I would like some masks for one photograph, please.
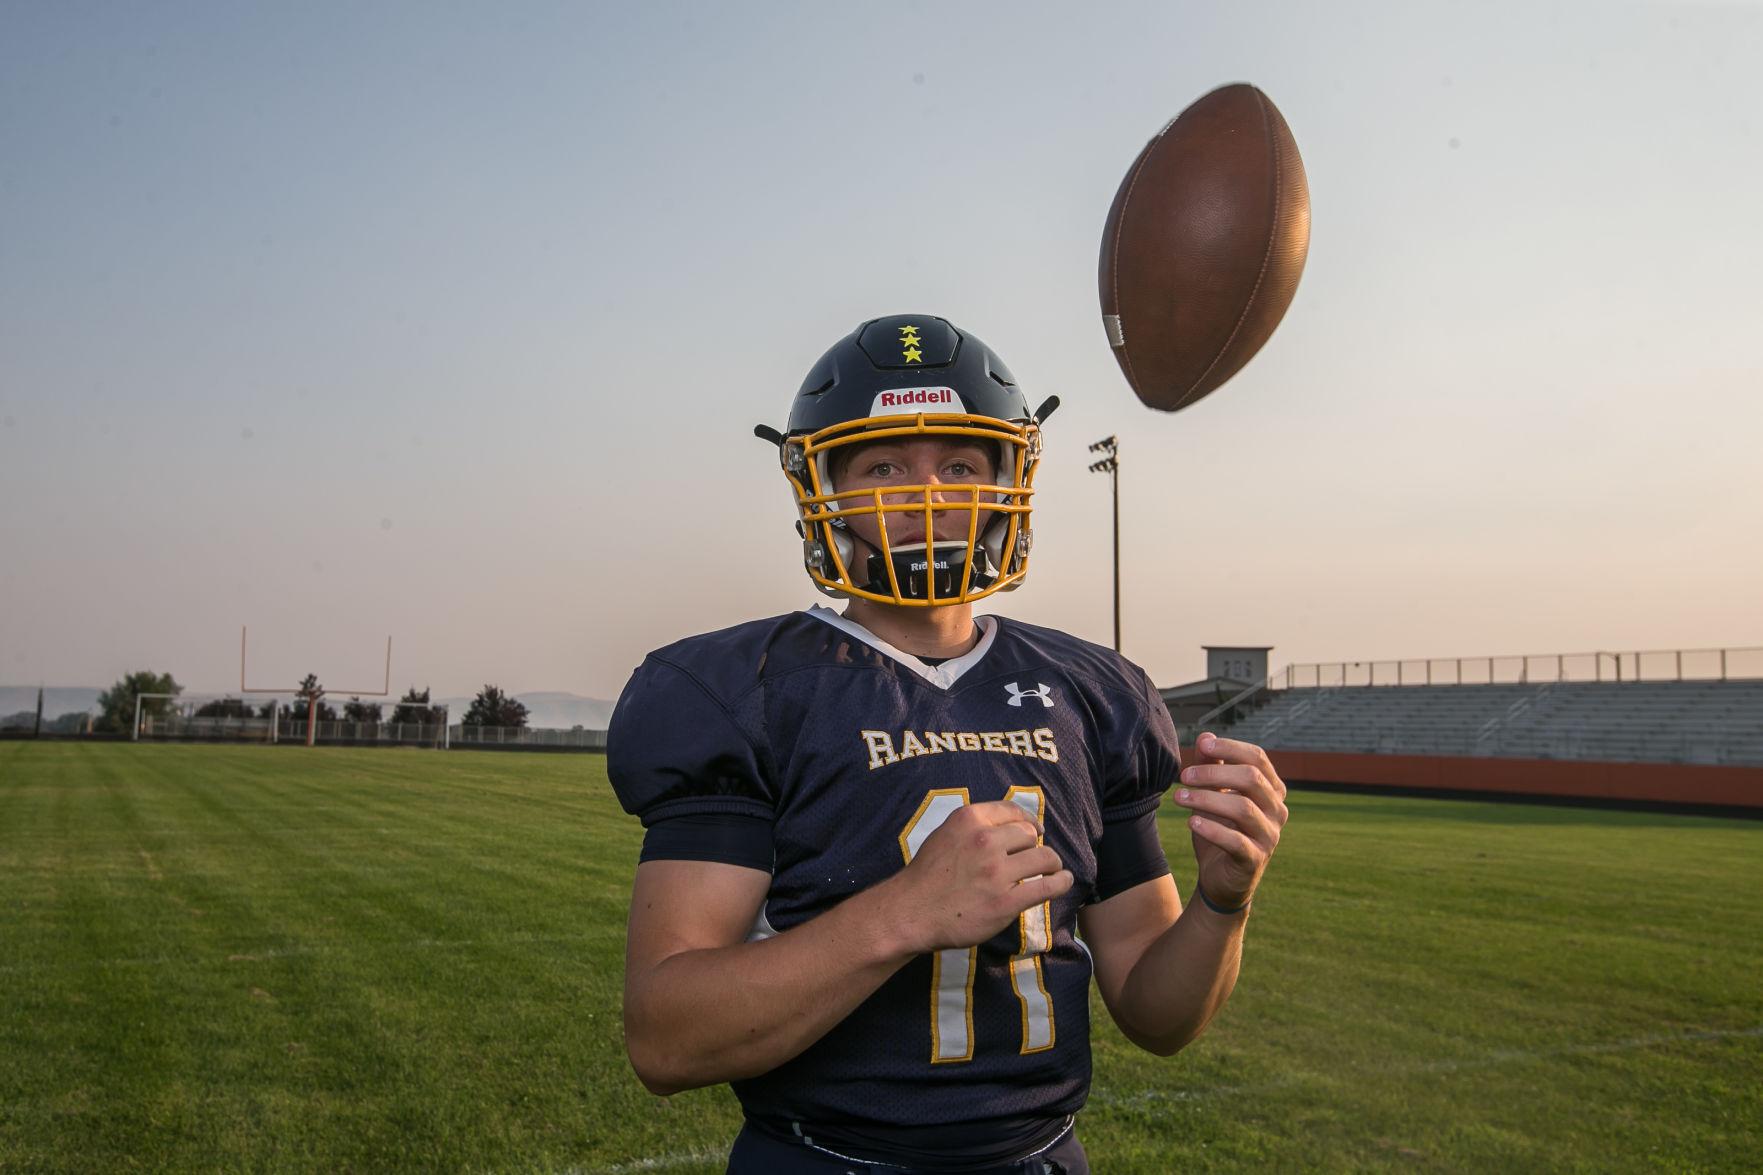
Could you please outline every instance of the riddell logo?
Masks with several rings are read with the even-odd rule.
[[[879,393],[872,404],[871,415],[892,415],[911,411],[933,410],[961,411],[961,403],[953,389],[946,387],[896,389]]]

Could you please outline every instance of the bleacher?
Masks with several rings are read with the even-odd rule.
[[[1268,689],[1255,699],[1259,707],[1220,732],[1273,749],[1396,754],[1492,756],[1544,759],[1763,766],[1763,680],[1696,680],[1692,681],[1552,682],[1543,684],[1369,685]]]

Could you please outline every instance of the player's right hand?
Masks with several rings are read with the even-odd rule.
[[[1075,881],[1055,851],[1040,843],[1041,827],[1015,803],[999,801],[964,805],[954,812],[928,837],[893,883],[901,928],[915,953],[978,945],[1010,926],[1023,911],[1067,892]]]

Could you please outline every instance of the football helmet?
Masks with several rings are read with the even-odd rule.
[[[1040,424],[1059,404],[1053,396],[1032,413],[1022,390],[997,355],[976,337],[933,315],[899,315],[866,321],[828,350],[810,370],[793,402],[784,434],[761,424],[754,433],[778,445],[781,463],[796,500],[805,569],[820,590],[834,597],[856,597],[894,605],[930,607],[966,603],[1021,585],[1031,549],[1030,500],[1041,447]],[[850,447],[881,440],[949,436],[996,446],[995,484],[890,485],[840,491],[832,473]],[[953,514],[965,523],[965,538],[939,538],[936,520]],[[880,541],[857,538],[850,520],[871,515]],[[908,542],[888,537],[891,519],[898,533],[915,528],[923,538]],[[915,513],[921,526],[901,526],[901,521]]]

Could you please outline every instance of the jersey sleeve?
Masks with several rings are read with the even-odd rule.
[[[1165,791],[1178,779],[1180,770],[1179,749],[1174,725],[1167,708],[1146,678],[1138,706],[1134,708],[1130,734],[1119,747],[1119,754],[1108,758],[1110,766],[1102,797],[1103,831],[1097,850],[1097,880],[1093,900],[1099,902],[1171,872],[1156,830],[1156,812]]]
[[[1122,741],[1111,748],[1115,753],[1106,756],[1108,771],[1102,793],[1102,817],[1105,824],[1133,820],[1157,808],[1165,791],[1177,781],[1181,768],[1177,735],[1170,713],[1148,678],[1140,674],[1141,687],[1136,705],[1122,714]]]
[[[607,770],[623,810],[639,817],[646,829],[673,817],[722,815],[773,820],[775,812],[775,792],[758,730],[742,722],[734,707],[716,696],[686,669],[652,655],[640,666],[620,696],[608,729]]]

